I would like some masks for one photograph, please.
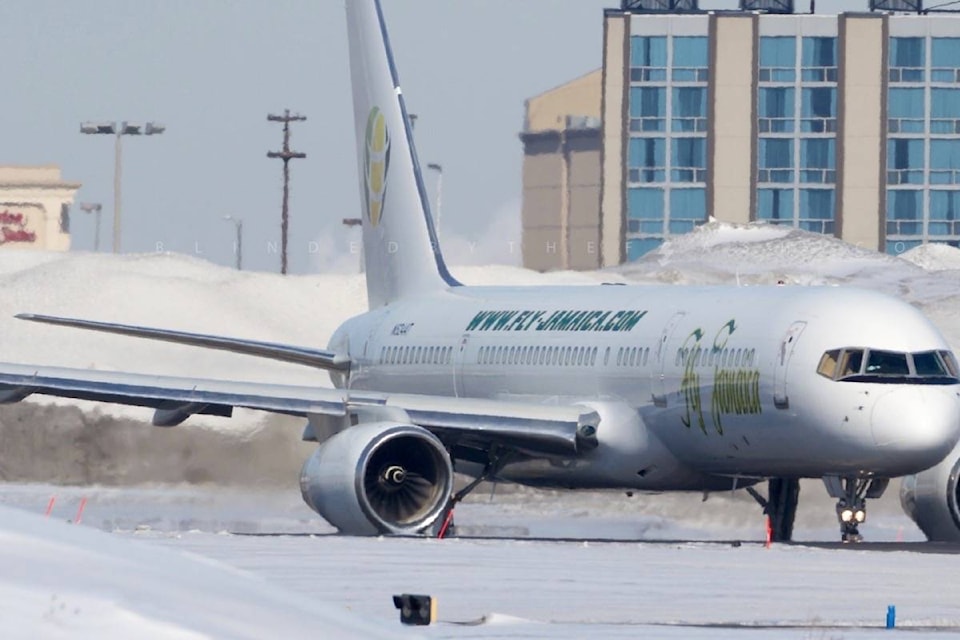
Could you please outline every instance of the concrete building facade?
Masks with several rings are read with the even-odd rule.
[[[30,248],[57,251],[67,251],[70,247],[69,223],[71,207],[80,184],[62,181],[59,167],[53,166],[0,166],[0,245],[3,249],[20,248]]]
[[[522,244],[524,266],[537,270],[564,269],[597,269],[601,263],[600,230],[600,160],[601,152],[600,101],[602,82],[602,71],[598,70],[526,101],[525,127],[520,136],[524,150],[522,212],[523,233]]]
[[[711,218],[733,222],[765,221],[835,236],[855,244],[895,254],[926,242],[960,243],[960,15],[868,13],[782,15],[743,11],[670,13],[644,13],[624,9],[606,11],[600,97],[599,214],[594,220],[592,204],[582,213],[571,210],[558,217],[583,223],[590,218],[598,234],[599,266],[609,266],[640,257],[673,234],[684,233]],[[561,256],[529,262],[532,268],[583,268]],[[581,251],[573,242],[594,239],[582,223],[577,234],[567,235],[567,257]]]

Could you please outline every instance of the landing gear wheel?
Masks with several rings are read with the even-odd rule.
[[[879,498],[884,492],[890,479],[880,478],[854,478],[824,477],[824,482],[830,496],[838,499],[836,510],[841,532],[841,542],[846,543],[855,543],[862,542],[863,538],[859,531],[859,527],[866,519],[866,498]]]
[[[768,481],[768,490],[766,499],[752,487],[746,487],[747,492],[763,507],[764,514],[768,516],[770,520],[771,533],[770,538],[772,542],[787,542],[792,540],[792,533],[796,515],[800,488],[799,479],[793,478],[773,478]]]

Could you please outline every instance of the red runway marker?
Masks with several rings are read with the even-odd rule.
[[[51,496],[50,500],[49,500],[45,515],[48,518],[51,514],[56,500],[56,496],[54,495],[55,496]]]
[[[80,524],[82,519],[82,515],[88,499],[84,496],[81,500],[74,522],[76,524]]]

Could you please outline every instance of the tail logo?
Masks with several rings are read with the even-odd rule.
[[[390,151],[390,137],[384,115],[378,107],[373,107],[368,117],[365,142],[365,170],[364,181],[366,190],[365,199],[367,219],[372,226],[377,226],[381,219],[385,199]]]

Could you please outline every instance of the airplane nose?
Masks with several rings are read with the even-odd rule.
[[[874,405],[871,418],[872,433],[875,444],[883,448],[889,448],[899,456],[908,457],[917,465],[926,464],[930,467],[940,461],[954,446],[960,436],[960,398],[955,387],[925,386],[918,385],[891,390],[879,397]]]

